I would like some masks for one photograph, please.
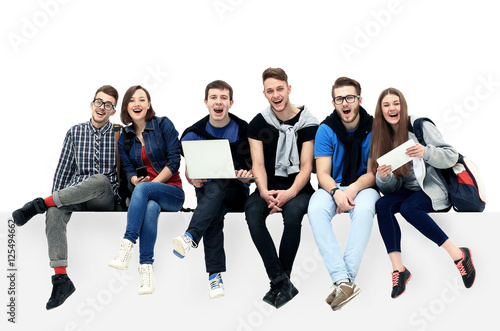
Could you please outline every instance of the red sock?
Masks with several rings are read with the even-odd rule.
[[[62,267],[54,267],[55,274],[67,274],[66,269],[66,267],[64,266],[60,266]]]
[[[45,197],[44,201],[47,207],[47,208],[52,207],[56,207],[56,204],[54,203],[53,196],[50,196],[46,198]]]

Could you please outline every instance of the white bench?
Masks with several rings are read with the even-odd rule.
[[[478,273],[475,285],[467,291],[463,286],[458,272],[444,250],[438,248],[404,221],[400,222],[403,234],[403,259],[413,275],[405,294],[396,300],[391,299],[391,267],[375,219],[372,235],[356,282],[362,290],[361,294],[340,311],[334,312],[323,302],[331,289],[331,282],[315,244],[307,217],[303,221],[302,238],[291,279],[301,292],[291,302],[277,310],[260,301],[270,286],[262,262],[251,239],[243,213],[228,213],[225,224],[225,245],[228,271],[222,274],[227,293],[224,298],[213,300],[208,299],[203,248],[192,250],[184,260],[179,259],[172,254],[172,239],[185,231],[193,213],[174,213],[162,212],[159,217],[159,232],[155,250],[156,293],[139,297],[137,272],[139,247],[135,247],[129,270],[122,272],[106,266],[117,250],[126,225],[126,214],[107,212],[75,212],[68,226],[69,254],[68,273],[78,290],[61,306],[47,313],[44,306],[51,292],[50,278],[53,272],[49,266],[44,228],[44,215],[38,215],[22,228],[17,228],[17,329],[28,330],[103,330],[112,326],[128,330],[137,329],[146,324],[169,330],[189,328],[202,328],[206,330],[260,330],[309,329],[313,327],[361,330],[371,327],[390,329],[421,330],[465,329],[476,327],[478,320],[487,321],[496,316],[496,306],[483,299],[496,293],[497,255],[498,214],[458,214],[454,212],[432,215],[455,243],[471,247]],[[335,229],[339,242],[345,247],[350,222],[347,214],[334,217]],[[281,215],[271,215],[267,222],[276,243],[279,243],[282,227]],[[5,236],[1,236],[2,253],[6,251]],[[10,216],[4,213],[1,218],[6,219]],[[1,323],[7,324],[5,315]]]

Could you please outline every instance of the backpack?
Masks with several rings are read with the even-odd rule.
[[[127,211],[132,193],[134,187],[129,183],[122,165],[121,162],[118,151],[118,140],[121,133],[124,132],[124,127],[119,124],[114,124],[115,139],[116,159],[117,175],[119,186],[119,194],[121,201],[115,208],[116,211]],[[133,141],[133,137],[129,138],[126,134],[125,139],[125,149],[130,151]]]
[[[449,199],[454,210],[458,212],[483,212],[486,203],[485,192],[485,188],[477,167],[471,160],[459,153],[459,157],[457,163],[452,168],[444,169],[435,169],[441,180],[447,188]],[[421,145],[426,146],[423,136],[423,121],[428,121],[435,125],[429,118],[418,118],[413,125],[412,131],[416,136]]]

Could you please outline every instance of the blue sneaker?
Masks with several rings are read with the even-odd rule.
[[[197,246],[195,242],[193,241],[191,236],[187,233],[177,237],[173,240],[173,245],[174,247],[173,252],[176,256],[180,258],[184,258],[191,248],[196,248]]]
[[[224,287],[220,272],[215,274],[212,274],[209,278],[209,297],[212,299],[218,298],[224,296],[225,292],[224,291]]]

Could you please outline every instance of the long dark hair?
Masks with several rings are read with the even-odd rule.
[[[370,151],[371,153],[371,168],[374,173],[378,167],[376,159],[408,140],[408,129],[409,119],[407,102],[403,94],[398,90],[394,88],[387,88],[381,92],[377,102],[374,118],[372,130]],[[382,110],[382,101],[388,94],[399,96],[400,106],[400,119],[397,134],[393,129],[391,125],[384,118]],[[402,176],[410,173],[410,164],[408,163],[394,171],[396,177]]]

